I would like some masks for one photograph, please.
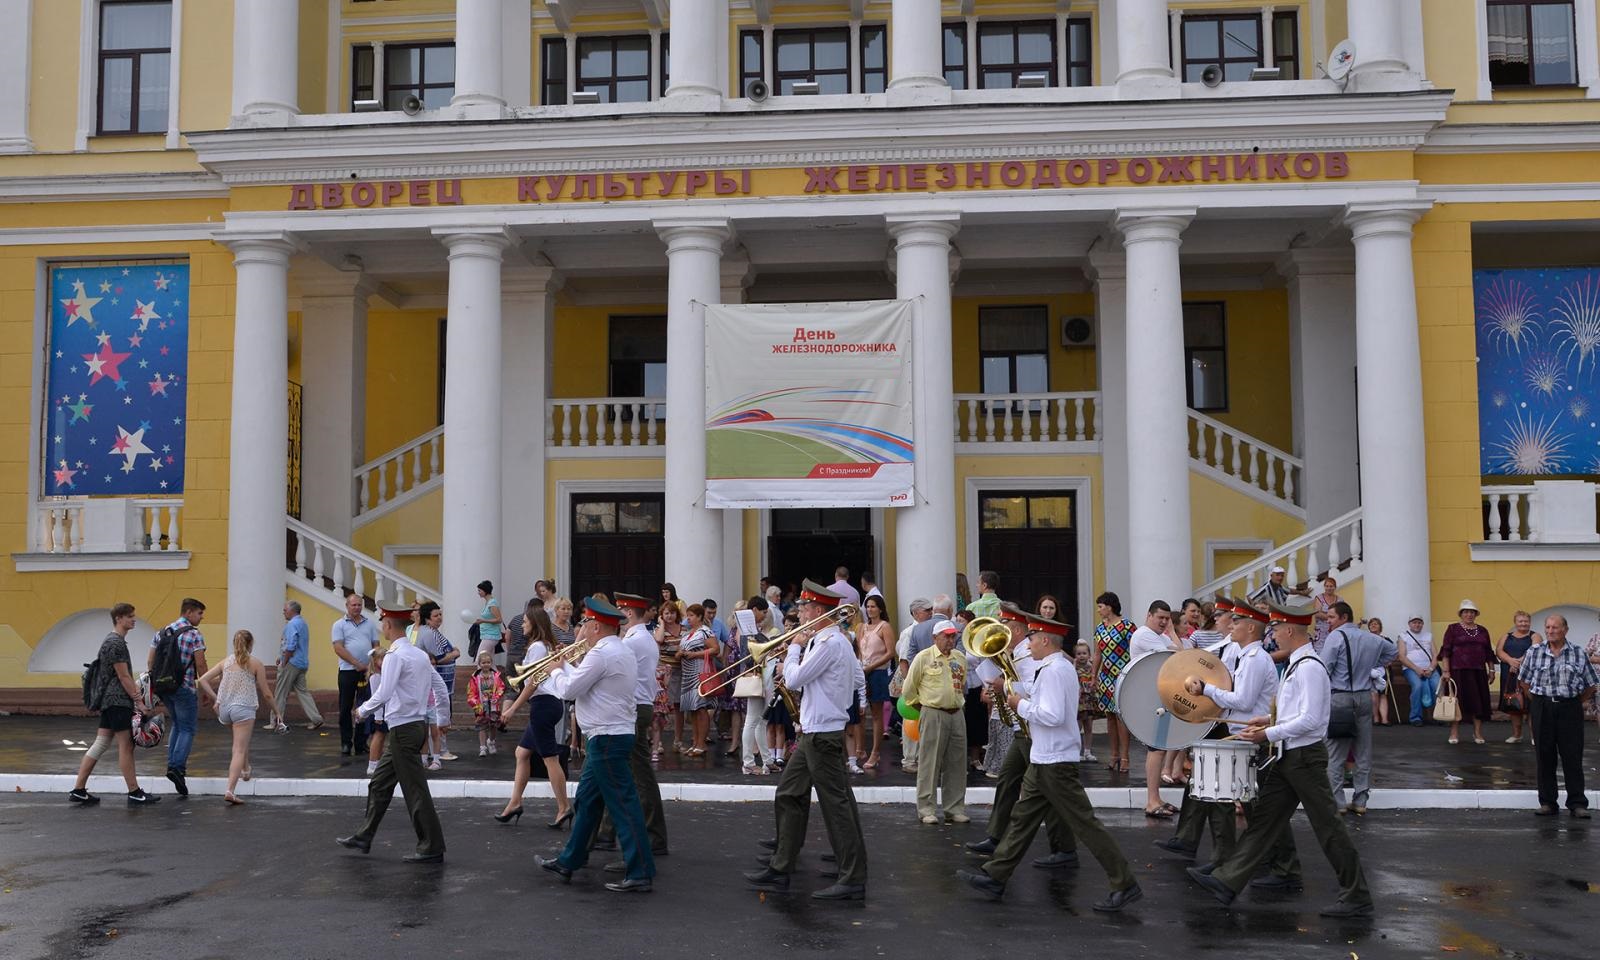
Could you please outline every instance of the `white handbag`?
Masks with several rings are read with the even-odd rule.
[[[758,670],[738,677],[734,685],[732,693],[733,698],[760,698],[764,696],[763,680],[761,672]]]

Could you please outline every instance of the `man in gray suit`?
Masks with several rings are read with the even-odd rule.
[[[1336,803],[1348,813],[1360,815],[1366,813],[1371,784],[1372,738],[1372,692],[1375,688],[1375,672],[1380,676],[1397,654],[1396,644],[1388,639],[1359,629],[1352,624],[1353,610],[1341,600],[1328,609],[1330,631],[1321,649],[1331,680],[1330,724],[1327,741],[1329,779]],[[1354,790],[1349,806],[1343,804],[1344,764],[1353,744],[1355,757]],[[1354,729],[1349,735],[1334,737],[1341,713],[1354,716]]]

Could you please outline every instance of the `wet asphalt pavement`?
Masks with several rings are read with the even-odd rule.
[[[701,958],[832,953],[840,957],[1186,957],[1201,953],[1240,958],[1516,957],[1524,960],[1593,957],[1600,870],[1594,821],[1540,820],[1523,811],[1373,812],[1351,825],[1381,910],[1372,921],[1323,921],[1315,912],[1337,895],[1332,875],[1301,818],[1296,826],[1308,889],[1285,899],[1244,895],[1229,912],[1187,882],[1180,862],[1151,848],[1171,828],[1125,810],[1100,814],[1131,861],[1146,897],[1121,916],[1103,917],[1088,909],[1105,892],[1104,875],[1088,855],[1078,869],[1055,872],[1021,868],[1002,903],[987,902],[954,879],[953,870],[978,863],[959,844],[981,836],[981,825],[922,827],[904,807],[862,807],[871,865],[866,903],[814,903],[806,894],[830,882],[816,874],[825,842],[817,816],[791,894],[747,890],[738,873],[754,867],[755,840],[772,834],[770,804],[670,804],[671,856],[661,860],[654,894],[625,896],[608,893],[598,869],[580,872],[570,887],[532,865],[531,856],[552,851],[565,836],[544,828],[549,802],[532,801],[521,824],[502,826],[488,819],[496,804],[466,801],[440,803],[450,849],[442,866],[404,865],[413,838],[398,798],[369,857],[331,843],[358,823],[362,805],[355,799],[269,799],[232,809],[211,796],[129,810],[115,793],[95,808],[70,807],[61,796],[31,794],[0,797],[0,958],[48,958],[289,958],[616,957]]]

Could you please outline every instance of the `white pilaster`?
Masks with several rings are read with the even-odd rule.
[[[232,115],[236,121],[264,125],[286,122],[289,117],[298,113],[298,3],[283,3],[276,0],[234,0],[234,41]]]
[[[444,430],[446,440],[443,491],[443,528],[441,548],[441,601],[450,618],[463,609],[477,610],[481,605],[474,588],[482,580],[502,581],[498,565],[502,558],[501,459],[502,255],[512,240],[502,225],[436,227],[433,231],[448,249],[448,278]]]
[[[887,229],[895,241],[896,298],[915,301],[912,339],[916,494],[912,505],[894,510],[896,529],[896,597],[907,598],[950,592],[955,581],[956,557],[952,537],[957,528],[955,472],[951,283],[952,239],[959,227],[959,214],[950,211],[887,216]]]
[[[920,0],[893,0],[889,29],[890,51],[890,75],[887,87],[891,92],[917,88],[929,88],[948,93],[948,85],[943,77],[942,30],[939,4]],[[975,50],[969,53],[970,67],[976,68]]]
[[[236,275],[230,426],[227,589],[227,624],[233,629],[250,629],[258,636],[272,636],[281,622],[285,573],[288,406],[288,266],[295,244],[288,233],[269,232],[219,237],[234,251]]]
[[[1261,43],[1261,65],[1266,68],[1273,68],[1275,63],[1274,9],[1270,4],[1262,7],[1260,13],[1262,42]],[[1298,79],[1295,77],[1285,77],[1282,79]]]
[[[1194,209],[1171,208],[1120,212],[1116,222],[1126,254],[1126,420],[1124,426],[1129,445],[1128,496],[1129,591],[1124,600],[1125,609],[1142,610],[1155,598],[1173,603],[1184,598],[1195,585],[1191,549],[1190,481],[1186,453],[1189,447],[1185,383],[1189,377],[1185,362],[1179,251],[1181,234],[1194,215]]]
[[[502,0],[500,47],[502,54],[501,90],[504,103],[511,107],[524,107],[532,104],[533,92],[533,63],[532,0]]]
[[[1352,90],[1359,92],[1411,89],[1417,87],[1417,78],[1406,61],[1404,4],[1411,0],[1347,0],[1347,32],[1355,45],[1356,55],[1350,81]]]
[[[1363,516],[1365,615],[1381,617],[1386,623],[1399,623],[1418,615],[1432,620],[1426,476],[1419,463],[1425,451],[1419,336],[1412,248],[1413,225],[1430,204],[1417,202],[1387,205],[1355,204],[1345,212],[1354,239],[1356,276],[1356,366],[1358,374],[1358,423]]]
[[[744,522],[746,510],[722,510],[722,545],[723,575],[719,590],[708,595],[719,601],[719,615],[730,617],[734,603],[753,592],[754,582],[746,587],[744,572]],[[729,251],[721,262],[721,302],[725,304],[742,304],[748,302],[749,290],[755,279],[755,273],[747,252],[741,245]]]
[[[1118,72],[1116,78],[1118,97],[1132,99],[1177,96],[1177,84],[1169,55],[1169,25],[1167,0],[1116,0],[1115,21]]]
[[[340,542],[350,542],[355,504],[353,467],[365,461],[365,413],[368,298],[373,287],[358,273],[342,273],[301,283],[301,373],[304,409],[314,414],[305,418],[302,430],[302,520]]]
[[[0,33],[0,88],[8,92],[0,100],[0,155],[32,152],[33,147],[29,133],[28,114],[30,83],[31,22],[32,0],[0,0],[0,22],[6,25]]]
[[[665,97],[669,101],[681,98],[720,100],[724,84],[719,65],[726,63],[726,54],[718,50],[718,41],[728,16],[728,0],[671,0],[669,28],[673,67]]]
[[[1578,84],[1585,88],[1587,99],[1600,99],[1600,30],[1597,26],[1597,0],[1575,0],[1575,22],[1577,42],[1578,70]],[[1482,69],[1487,69],[1486,59]]]
[[[1102,454],[1102,529],[1104,560],[1104,582],[1102,587],[1126,596],[1130,587],[1128,463],[1129,441],[1127,430],[1127,308],[1126,257],[1119,251],[1096,251],[1090,255],[1090,271],[1095,283],[1097,381],[1100,394],[1098,419]]]
[[[473,107],[502,108],[505,104],[502,82],[502,36],[503,14],[500,0],[456,0],[455,35],[455,91],[451,101],[451,107]]]
[[[1353,509],[1361,499],[1357,465],[1355,389],[1355,309],[1354,262],[1348,250],[1292,250],[1279,262],[1278,270],[1287,280],[1290,320],[1290,359],[1295,452],[1305,464],[1298,485],[1307,516],[1306,528],[1315,528]]]
[[[541,254],[534,254],[532,265],[507,266],[503,276],[501,300],[503,323],[500,406],[505,413],[501,426],[501,551],[500,578],[505,581],[504,595],[517,601],[531,595],[534,580],[554,576],[554,567],[547,564],[547,483],[546,460],[547,402],[554,359],[554,313],[556,294],[565,280]]]
[[[668,424],[665,472],[665,577],[678,585],[680,596],[711,597],[724,586],[723,511],[705,508],[705,330],[703,305],[720,302],[722,250],[732,235],[728,220],[699,218],[658,220],[654,225],[668,248],[668,359],[666,393]]]

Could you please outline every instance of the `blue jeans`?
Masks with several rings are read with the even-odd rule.
[[[169,740],[168,767],[186,773],[186,766],[197,728],[198,701],[196,691],[182,686],[178,691],[161,698],[171,717],[172,728]]]
[[[1421,723],[1424,709],[1432,707],[1435,702],[1441,679],[1440,673],[1436,670],[1424,679],[1416,672],[1409,668],[1403,668],[1403,673],[1407,680],[1410,688],[1410,711],[1409,722],[1414,723]]]
[[[627,880],[646,880],[654,878],[655,868],[642,810],[629,763],[635,739],[634,735],[589,736],[585,760],[574,799],[575,815],[569,841],[557,860],[566,868],[576,870],[586,865],[595,834],[600,826],[602,810],[607,811],[616,827],[618,844],[624,856]]]

